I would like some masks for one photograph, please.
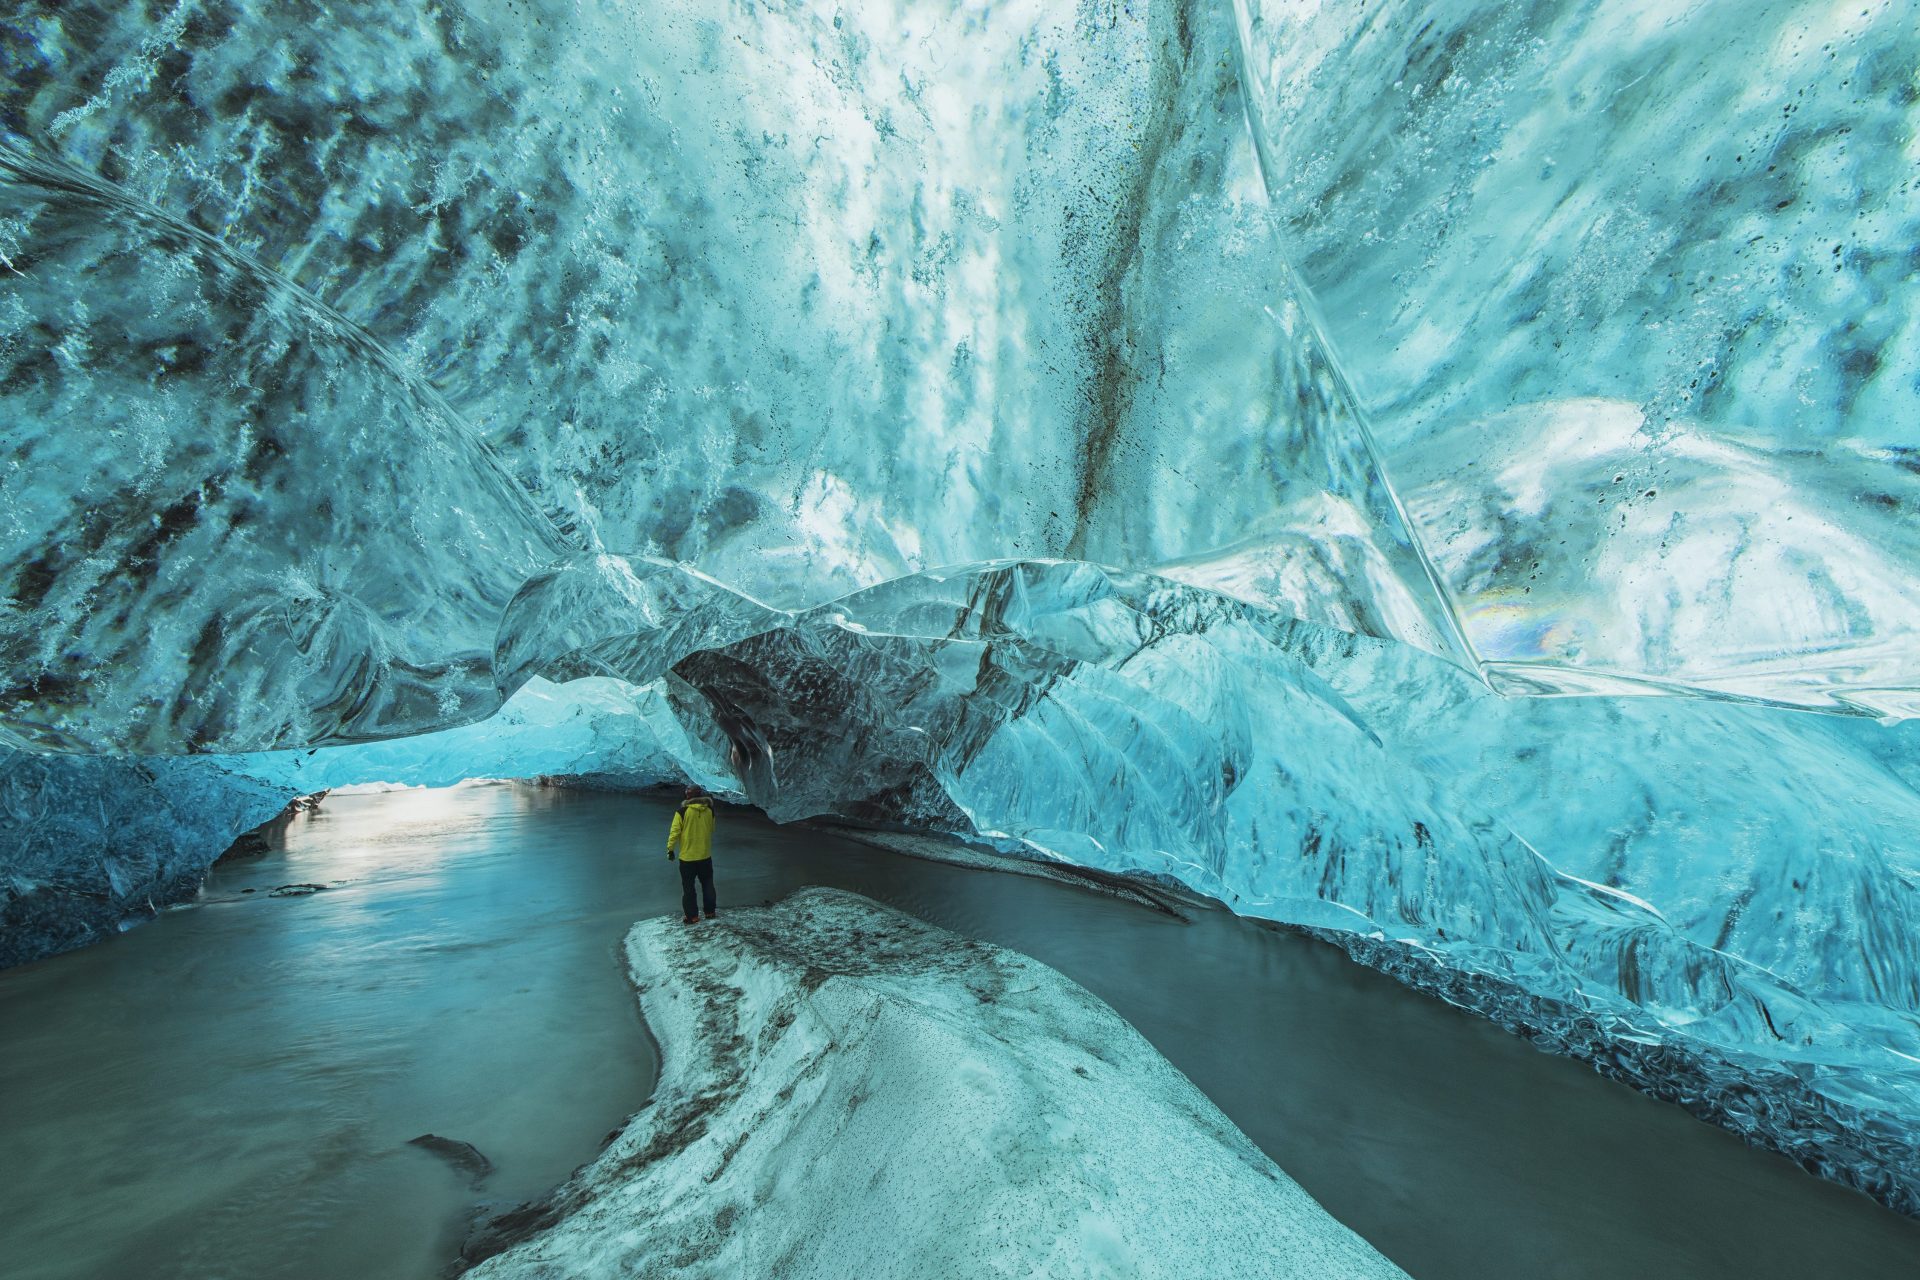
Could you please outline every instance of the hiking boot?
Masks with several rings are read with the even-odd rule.
[[[690,925],[699,923],[699,917],[695,916],[688,916],[683,919],[683,924]]]
[[[708,911],[704,913],[704,918],[707,920],[712,920],[716,918],[716,912],[712,911]]]

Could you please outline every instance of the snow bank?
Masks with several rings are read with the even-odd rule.
[[[1402,1277],[1402,1272],[1327,1214],[1110,1008],[1051,969],[1020,955],[953,935],[852,894],[816,889],[691,928],[671,919],[639,923],[627,938],[627,956],[647,1019],[663,1046],[664,1070],[652,1103],[555,1197],[556,1224],[470,1273],[476,1276],[949,1277],[957,1276]]]

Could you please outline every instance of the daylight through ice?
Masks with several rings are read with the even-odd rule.
[[[1898,3],[1669,6],[1584,0],[1344,6],[1282,0],[653,8],[636,2],[325,6],[201,0],[151,6],[12,0],[0,40],[0,963],[52,953],[190,893],[228,842],[299,794],[350,783],[550,775],[621,787],[682,778],[746,797],[782,821],[823,815],[960,834],[1003,851],[1176,881],[1251,915],[1327,930],[1359,955],[1915,1212],[1920,1202],[1920,461],[1910,437],[1919,402],[1920,40]]]

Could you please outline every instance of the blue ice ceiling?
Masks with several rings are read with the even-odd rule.
[[[298,792],[355,781],[567,774],[623,783],[687,776],[742,792],[783,820],[825,815],[948,830],[1093,866],[1172,877],[1251,914],[1398,945],[1564,1048],[1635,1057],[1634,1078],[1911,1211],[1920,1200],[1920,739],[1920,453],[1920,41],[1899,4],[1409,3],[619,4],[9,4],[0,32],[0,736],[0,958],[43,954],[192,888],[226,841]]]

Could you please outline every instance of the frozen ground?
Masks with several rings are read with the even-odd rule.
[[[559,1224],[484,1265],[475,1276],[891,1277],[1012,1276],[1400,1277],[1405,1274],[1320,1207],[1110,1008],[1053,970],[1021,955],[953,934],[848,892],[813,889],[694,928],[663,918],[635,926],[625,954],[665,1062],[653,1101],[603,1154],[558,1193]]]

